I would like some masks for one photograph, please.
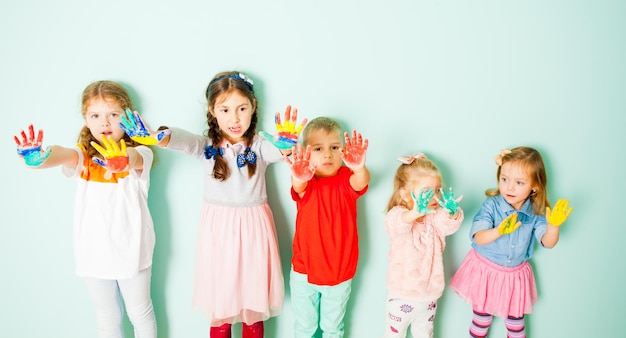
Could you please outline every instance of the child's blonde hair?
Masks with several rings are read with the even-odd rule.
[[[544,215],[546,207],[551,206],[547,197],[547,176],[545,166],[541,154],[536,150],[530,147],[520,146],[510,150],[506,149],[502,150],[500,154],[496,156],[496,163],[498,166],[496,178],[498,183],[500,181],[501,169],[503,164],[508,162],[516,164],[520,166],[528,176],[531,182],[531,185],[535,187],[532,191],[528,198],[531,200],[533,210],[536,215]],[[485,190],[485,194],[490,197],[500,194],[499,188]]]
[[[432,161],[422,154],[419,154],[411,156],[404,156],[398,159],[403,163],[397,168],[394,178],[394,187],[393,192],[389,200],[386,212],[397,206],[403,206],[408,209],[412,209],[413,205],[405,200],[402,195],[402,190],[409,191],[413,190],[413,185],[418,181],[420,177],[429,176],[437,176],[441,181],[441,175],[439,169]]]
[[[308,144],[308,137],[312,131],[323,130],[328,133],[334,132],[338,133],[341,140],[341,128],[340,124],[336,121],[328,117],[317,117],[308,122],[302,132],[303,141],[303,145],[306,147]]]

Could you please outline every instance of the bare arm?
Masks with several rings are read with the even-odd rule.
[[[129,170],[135,170],[142,171],[143,169],[143,156],[134,148],[127,148],[127,154],[129,161],[128,166]]]
[[[69,168],[74,168],[77,166],[79,157],[77,151],[71,148],[68,148],[57,145],[53,145],[49,147],[51,151],[49,156],[44,162],[37,166],[30,167],[30,168],[39,169],[51,168],[52,167],[61,166]]]
[[[356,191],[360,191],[364,189],[368,185],[370,181],[370,172],[364,164],[362,167],[356,170],[350,178],[350,184],[352,188]]]
[[[489,244],[493,242],[502,236],[500,233],[498,228],[493,228],[491,229],[481,230],[475,233],[474,235],[474,239],[477,245],[485,245]]]
[[[560,227],[549,224],[548,225],[546,231],[543,236],[542,235],[541,241],[544,246],[548,248],[553,248],[558,243],[560,232]]]
[[[291,177],[292,187],[299,197],[302,197],[306,188],[308,184],[308,181],[303,181],[298,179],[293,176]]]

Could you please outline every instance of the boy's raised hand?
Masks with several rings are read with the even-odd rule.
[[[569,201],[564,199],[559,199],[556,203],[553,210],[550,209],[550,207],[546,207],[546,219],[548,223],[554,226],[560,226],[567,218],[574,208],[570,207],[568,210]]]
[[[146,145],[153,145],[157,144],[166,136],[171,134],[171,130],[167,129],[155,132],[149,130],[138,112],[132,112],[128,109],[125,110],[126,115],[122,114],[121,119],[120,126],[124,131],[128,135],[137,142]]]
[[[365,162],[365,158],[366,152],[368,145],[368,139],[363,139],[361,134],[356,132],[356,130],[352,130],[352,141],[350,138],[348,132],[344,133],[345,140],[345,144],[343,149],[341,149],[341,156],[346,165],[347,166],[354,171],[364,166]]]
[[[458,207],[459,202],[463,199],[463,195],[456,199],[454,197],[454,193],[452,188],[450,187],[447,192],[443,189],[441,189],[441,198],[435,198],[440,206],[448,210],[449,214],[452,215],[456,214]]]
[[[308,146],[304,152],[301,145],[297,142],[296,146],[292,147],[292,151],[291,156],[294,156],[292,161],[287,155],[283,154],[283,157],[289,166],[293,177],[301,181],[307,182],[314,176],[315,172],[316,166],[310,163],[310,146]]]
[[[38,166],[48,158],[51,152],[50,148],[48,148],[42,152],[43,130],[39,129],[36,139],[33,125],[31,123],[28,127],[28,136],[24,130],[20,131],[21,141],[18,136],[14,136],[14,140],[17,145],[17,154],[24,159],[26,165],[31,166]]]
[[[296,145],[300,133],[306,124],[308,120],[305,118],[300,125],[297,125],[297,109],[293,109],[293,113],[290,105],[288,105],[285,111],[284,122],[281,122],[280,114],[277,112],[275,116],[276,133],[272,135],[262,130],[259,134],[270,142],[279,149],[285,150],[290,149]]]
[[[112,172],[121,172],[128,171],[129,158],[128,158],[126,145],[123,139],[120,140],[120,145],[119,147],[110,135],[107,140],[107,136],[101,134],[101,137],[104,148],[92,140],[91,145],[103,156],[104,160],[97,157],[93,157],[92,160],[103,167]]]

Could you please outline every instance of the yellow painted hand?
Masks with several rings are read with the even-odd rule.
[[[567,218],[573,209],[571,206],[568,210],[569,201],[564,199],[559,199],[556,203],[553,210],[550,209],[550,207],[546,207],[546,218],[548,223],[554,226],[560,226]]]
[[[92,158],[95,162],[102,166],[115,172],[124,171],[128,165],[129,162],[126,145],[123,139],[120,140],[120,146],[118,146],[111,136],[107,137],[103,135],[101,137],[104,148],[97,143],[92,141],[91,145],[104,157],[104,161],[96,157]]]
[[[278,148],[284,150],[289,150],[296,145],[300,133],[306,124],[308,119],[304,119],[298,126],[297,121],[297,109],[294,108],[293,113],[290,105],[288,105],[285,112],[284,122],[281,122],[280,114],[276,112],[275,118],[276,134],[272,135],[264,131],[260,131],[260,135],[269,141]]]
[[[276,113],[275,118],[275,123],[277,132],[282,133],[289,135],[298,136],[304,127],[307,122],[307,119],[304,119],[300,125],[297,125],[297,109],[293,109],[293,115],[291,112],[291,106],[287,106],[285,114],[285,121],[281,124],[280,114]]]
[[[513,213],[503,220],[498,227],[499,233],[502,235],[506,235],[511,233],[521,226],[521,222],[517,222],[517,213]]]

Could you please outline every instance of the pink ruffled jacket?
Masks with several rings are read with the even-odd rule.
[[[458,220],[450,218],[447,211],[441,208],[425,216],[421,220],[408,224],[402,221],[401,215],[408,210],[404,207],[396,206],[389,211],[385,218],[385,228],[390,240],[388,259],[387,286],[389,298],[400,298],[423,302],[434,301],[442,296],[445,286],[443,259],[443,252],[445,248],[445,237],[457,231],[461,225],[463,218],[463,211],[459,208]]]

